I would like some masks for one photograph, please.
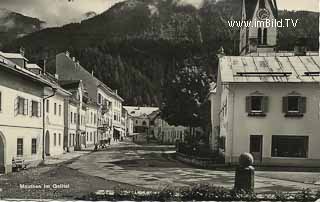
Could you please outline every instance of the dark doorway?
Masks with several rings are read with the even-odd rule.
[[[263,136],[261,135],[250,135],[250,153],[253,155],[255,163],[260,163],[262,160],[262,156],[263,140]]]

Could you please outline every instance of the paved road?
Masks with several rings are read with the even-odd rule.
[[[232,188],[234,183],[234,172],[230,171],[219,171],[193,168],[170,157],[173,151],[160,145],[154,145],[142,146],[129,142],[123,142],[119,144],[111,146],[108,150],[96,152],[80,157],[79,159],[68,165],[70,168],[75,169],[85,174],[132,185],[150,189],[161,189],[167,186],[181,187],[182,186],[188,186],[201,183],[210,184]],[[265,193],[272,191],[297,191],[306,188],[318,190],[320,187],[319,185],[307,184],[285,180],[274,179],[266,177],[256,176],[255,181],[256,192]]]

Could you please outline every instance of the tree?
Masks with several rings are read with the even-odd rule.
[[[179,70],[173,77],[173,78],[167,81],[163,89],[163,97],[162,116],[169,124],[174,125],[180,125],[189,127],[192,134],[192,128],[199,127],[205,128],[208,122],[208,114],[210,111],[207,107],[207,96],[209,92],[210,84],[209,78],[199,65],[198,66],[193,62],[187,62],[182,69]]]

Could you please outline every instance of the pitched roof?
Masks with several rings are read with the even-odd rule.
[[[27,63],[26,66],[28,69],[38,69],[42,70],[37,64]]]
[[[219,65],[220,71],[221,81],[225,83],[239,83],[262,82],[283,82],[290,83],[313,82],[320,82],[320,59],[319,55],[317,56],[288,56],[284,57],[276,56],[225,56],[220,58]]]
[[[245,6],[246,16],[246,20],[251,20],[253,17],[256,7],[258,4],[259,0],[244,0]],[[278,16],[278,14],[276,0],[267,0],[270,6],[273,13],[273,15],[276,19]]]
[[[11,61],[7,59],[7,58],[0,54],[0,68],[4,70],[10,71],[16,73],[17,73],[22,76],[31,80],[42,84],[43,85],[47,86],[51,86],[50,82],[49,82],[37,75],[32,72],[17,65]]]
[[[63,88],[68,89],[77,89],[79,86],[80,80],[59,80],[59,83]]]
[[[19,53],[5,53],[0,51],[0,55],[1,55],[6,58],[9,59],[23,59],[27,61],[29,60],[27,59],[22,55]]]
[[[130,106],[124,106],[124,107],[128,112],[129,115],[133,117],[136,117],[147,116],[154,112],[155,111],[159,110],[159,108],[157,107],[146,107]]]

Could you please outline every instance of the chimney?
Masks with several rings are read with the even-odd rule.
[[[72,61],[75,62],[76,61],[75,57],[72,57]]]
[[[91,74],[93,77],[94,75],[94,71],[92,69]]]
[[[65,51],[67,52],[65,53],[67,57],[70,57],[70,55],[69,51]]]
[[[294,55],[297,56],[306,56],[307,51],[306,46],[306,42],[308,41],[304,38],[300,38],[296,41],[294,49]]]
[[[57,74],[53,75],[55,76],[55,79],[59,80],[59,75]]]
[[[20,47],[19,51],[22,56],[26,55],[25,54],[25,49],[22,47]]]
[[[115,93],[118,94],[118,90],[116,88]]]

